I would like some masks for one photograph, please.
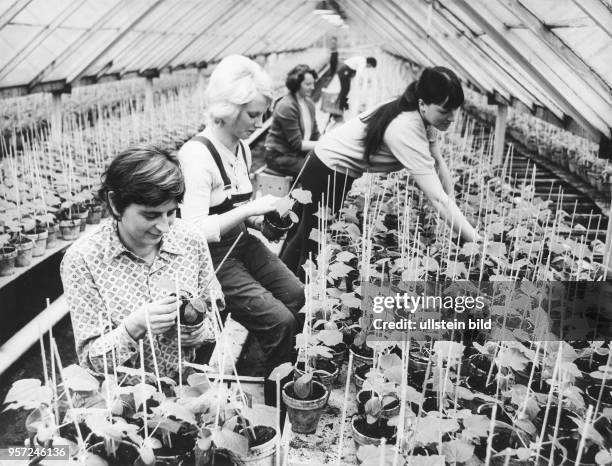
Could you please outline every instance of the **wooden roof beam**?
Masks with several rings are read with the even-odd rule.
[[[593,136],[597,139],[604,133],[610,133],[608,125],[597,115],[585,106],[583,102],[572,102],[566,97],[565,92],[573,92],[566,86],[559,90],[558,84],[553,84],[546,75],[550,70],[548,66],[540,60],[531,60],[524,55],[507,36],[500,31],[504,27],[500,24],[494,25],[489,18],[486,18],[469,3],[465,0],[454,0],[453,5],[459,8],[475,22],[507,53],[536,80],[538,84],[556,100],[560,103],[564,110],[577,121]],[[590,114],[588,118],[583,115],[583,111]],[[582,107],[578,110],[577,106]]]
[[[221,2],[221,8],[218,10],[216,15],[200,27],[200,32],[186,42],[181,44],[179,48],[174,48],[170,57],[164,58],[164,64],[166,65],[170,64],[200,39],[211,32],[211,27],[214,28],[215,23],[223,20],[224,18],[229,17],[242,6],[240,0],[225,0]],[[204,51],[199,58],[210,60],[210,56],[204,56]],[[202,18],[208,19],[206,13]],[[227,6],[228,1],[232,4]],[[210,12],[203,9],[205,13]]]
[[[518,18],[555,54],[560,57],[603,99],[609,99],[612,92],[612,88],[570,48],[556,35],[550,31],[536,15],[529,10],[518,0],[503,0],[502,3],[508,10]]]
[[[86,74],[88,68],[107,52],[130,32],[144,19],[148,16],[166,0],[157,0],[154,4],[146,8],[144,12],[139,15],[130,23],[126,26],[100,50],[97,54],[87,61],[85,65],[78,71],[67,77],[67,82],[71,83],[79,79]]]
[[[20,49],[14,51],[11,59],[0,68],[0,82],[6,78],[11,73],[15,67],[28,58],[30,54],[64,22],[68,18],[85,3],[86,0],[73,0],[53,18],[49,25],[43,28],[36,34]]]
[[[612,37],[612,13],[601,0],[573,0],[573,3],[592,19],[611,39]]]
[[[434,43],[438,50],[446,59],[450,63],[466,77],[479,88],[485,92],[491,92],[493,89],[493,84],[488,76],[482,74],[476,67],[470,66],[474,57],[467,57],[462,50],[446,38],[440,38],[429,33],[422,24],[427,24],[426,18],[420,18],[420,21],[410,15],[393,0],[390,0],[389,4],[385,6],[389,9],[389,13],[394,16],[403,24],[409,25],[412,30],[417,32],[418,35],[425,40],[429,39]],[[415,8],[411,11],[416,11],[419,9]]]
[[[32,0],[17,0],[12,3],[8,9],[4,11],[0,17],[0,30],[4,28],[8,24],[26,8],[30,4]]]
[[[91,40],[92,36],[111,19],[116,16],[118,11],[122,9],[124,6],[122,2],[118,2],[98,19],[94,24],[71,43],[48,65],[39,72],[34,79],[29,82],[28,87],[31,88],[44,81],[60,66],[67,60],[74,56],[74,54],[82,45]],[[69,82],[66,76],[66,82]]]
[[[403,39],[397,44],[393,44],[397,47],[400,47],[404,49],[418,60],[422,66],[430,66],[434,64],[431,58],[426,56],[414,42],[411,38],[407,36],[394,27],[391,29]],[[357,2],[351,2],[346,5],[347,11],[352,11],[360,20],[364,26],[364,30],[368,30],[368,26],[374,26],[378,31],[377,33],[382,39],[390,36],[389,30],[384,27],[377,18],[370,17],[361,10],[357,9]]]

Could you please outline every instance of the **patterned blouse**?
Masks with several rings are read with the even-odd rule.
[[[103,353],[106,353],[107,364],[111,369],[113,358],[111,348],[114,348],[117,365],[140,368],[139,344],[128,333],[123,323],[124,318],[144,304],[161,299],[174,289],[177,278],[181,290],[189,291],[205,300],[210,310],[211,297],[215,297],[218,306],[222,309],[224,305],[220,286],[215,276],[207,244],[203,236],[185,222],[177,219],[162,240],[159,251],[151,266],[128,250],[119,239],[114,220],[103,222],[99,227],[76,241],[67,251],[61,265],[61,275],[65,293],[70,309],[77,354],[81,365],[99,373],[104,373]],[[160,376],[178,377],[178,348],[177,329],[174,327],[166,333],[153,336],[156,355]],[[144,336],[145,368],[146,372],[155,372],[149,338]],[[193,360],[195,351],[183,349],[183,360]],[[214,339],[211,324],[208,318],[205,322],[208,331],[207,339]],[[99,316],[103,317],[105,325],[103,338]],[[210,282],[206,291],[201,291]]]

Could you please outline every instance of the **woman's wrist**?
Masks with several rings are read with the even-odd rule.
[[[133,340],[138,340],[144,336],[145,330],[142,325],[135,321],[134,315],[130,315],[124,319],[123,324],[127,332]]]

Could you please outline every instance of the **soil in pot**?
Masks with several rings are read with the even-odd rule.
[[[313,370],[313,379],[318,381],[327,387],[330,388],[333,383],[337,378],[339,374],[338,366],[332,361],[326,360],[319,357],[315,362]],[[295,380],[305,373],[305,365],[303,361],[297,363],[294,373]]]
[[[469,373],[475,373],[481,376],[487,376],[489,372],[492,362],[491,357],[486,356],[482,354],[479,354],[474,356],[469,359],[469,367],[474,371]],[[492,371],[492,378],[497,374],[497,367],[494,367]]]
[[[500,452],[508,448],[517,449],[524,446],[522,443],[518,433],[509,429],[500,427],[496,427],[492,439],[492,449],[496,452]],[[474,452],[477,457],[484,461],[486,457],[487,446],[487,442],[485,441],[475,446]]]
[[[475,390],[487,395],[494,396],[496,395],[497,387],[497,383],[494,377],[490,377],[488,386],[486,383],[487,381],[487,377],[474,374],[469,376],[466,380],[466,384],[471,390]]]
[[[285,233],[293,227],[293,223],[289,216],[281,217],[277,211],[273,211],[264,215],[264,219],[262,227],[262,232],[266,238],[272,241],[278,241],[283,235]]]
[[[562,408],[561,414],[559,422],[558,437],[568,436],[573,432],[577,430],[578,426],[572,417],[578,417],[575,413],[565,408]],[[551,436],[554,432],[556,423],[558,408],[557,406],[550,406],[550,407],[546,424],[546,430]],[[540,426],[543,424],[546,408],[544,406],[537,415],[536,420]]]
[[[350,351],[353,352],[355,364],[364,364],[373,365],[373,349],[366,345],[361,346],[357,348],[354,344],[350,346]]]
[[[396,411],[399,412],[398,409],[400,405],[399,399],[393,396],[386,396],[382,399],[385,403],[382,407],[382,412],[381,416],[385,418],[389,418],[395,415]],[[364,414],[364,408],[367,401],[371,399],[374,394],[371,390],[361,390],[357,395],[357,405],[359,414]]]
[[[8,276],[15,273],[15,262],[17,255],[16,249],[12,246],[5,246],[0,249],[0,276]]]
[[[366,374],[370,371],[371,367],[372,366],[366,365],[361,365],[356,368],[353,375],[355,384],[358,389],[361,389],[361,385],[362,387],[364,380],[365,382]]]
[[[567,451],[567,460],[565,464],[572,465],[576,465],[576,459],[579,447],[579,438],[564,438],[559,440],[559,442]],[[600,449],[598,445],[589,442],[584,445],[579,465],[593,465],[597,464],[595,458]]]
[[[611,380],[607,379],[603,391],[601,401],[601,405],[605,408],[612,408],[612,390],[610,387]],[[599,395],[601,388],[601,379],[597,383],[590,386],[586,389],[586,394],[592,404],[596,406]]]
[[[354,418],[352,424],[354,429],[363,436],[378,440],[384,437],[387,440],[387,444],[391,444],[395,442],[396,427],[388,425],[386,419],[380,419],[372,424],[368,424],[365,417],[358,416]]]

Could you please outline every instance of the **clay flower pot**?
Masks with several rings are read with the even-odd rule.
[[[78,217],[70,220],[61,220],[59,224],[60,231],[62,239],[66,241],[72,241],[78,238],[80,231],[81,221]]]
[[[381,422],[377,422],[375,426],[372,426],[367,423],[365,416],[357,416],[352,417],[351,424],[352,437],[357,447],[365,445],[380,445],[382,437],[385,437],[387,445],[395,442],[394,436],[395,438],[396,429],[395,427],[386,425],[386,421]]]
[[[324,385],[316,381],[312,381],[313,386],[311,396],[305,400],[297,398],[293,390],[294,382],[289,382],[283,387],[282,394],[283,401],[286,405],[293,432],[308,434],[315,433],[323,408],[327,403],[330,392]]]
[[[8,276],[15,273],[15,261],[17,257],[17,251],[15,247],[7,245],[0,248],[0,276]]]
[[[255,442],[250,441],[247,455],[237,457],[241,465],[248,466],[275,466],[276,462],[276,455],[281,453],[277,452],[278,436],[278,432],[273,427],[257,425],[252,428],[255,434]]]
[[[23,236],[31,240],[34,244],[32,252],[32,257],[38,257],[44,255],[47,246],[48,232],[45,228],[39,227],[30,232],[23,233]]]
[[[31,264],[33,255],[34,242],[23,235],[14,245],[17,251],[17,256],[14,264],[18,267],[27,267]]]

